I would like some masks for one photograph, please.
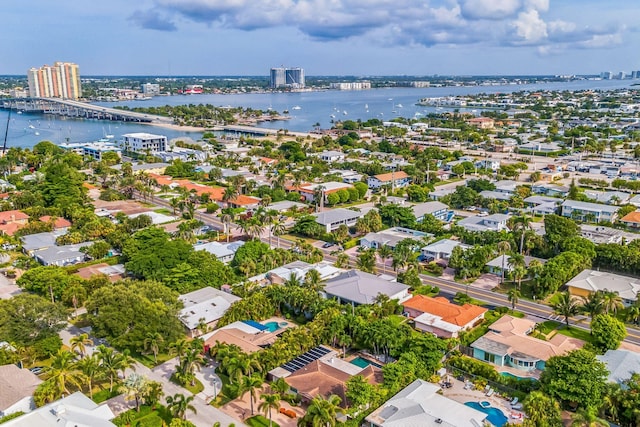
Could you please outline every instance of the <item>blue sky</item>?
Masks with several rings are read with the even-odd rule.
[[[25,74],[28,68],[60,60],[79,63],[82,75],[266,75],[270,67],[281,65],[304,67],[307,75],[558,74],[575,74],[640,70],[640,3],[636,0],[104,0],[2,0],[3,23],[0,27],[0,74]]]

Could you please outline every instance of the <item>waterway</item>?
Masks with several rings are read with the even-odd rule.
[[[522,91],[555,90],[604,90],[630,88],[637,80],[582,80],[569,82],[542,83],[526,85],[469,86],[459,87],[399,88],[389,88],[358,91],[323,91],[284,93],[267,93],[160,96],[149,100],[96,103],[107,106],[148,107],[165,105],[210,104],[216,106],[248,107],[265,110],[272,109],[281,113],[288,109],[291,119],[286,121],[260,123],[261,127],[303,132],[312,130],[317,122],[323,128],[329,128],[333,121],[377,118],[383,120],[389,120],[395,117],[416,117],[443,110],[429,107],[415,105],[420,99],[430,97],[469,95],[484,93],[508,93]],[[8,146],[31,147],[41,140],[49,140],[55,143],[95,141],[107,135],[114,135],[117,140],[125,133],[146,132],[166,135],[170,139],[181,137],[199,138],[202,134],[198,132],[186,132],[141,124],[75,119],[37,114],[17,114],[13,111],[8,132]],[[0,109],[0,143],[3,139],[8,112]]]

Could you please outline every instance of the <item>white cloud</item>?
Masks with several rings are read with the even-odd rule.
[[[492,19],[497,20],[509,17],[514,16],[521,6],[521,0],[463,0],[461,6],[463,16],[470,19]]]
[[[526,44],[534,44],[547,38],[547,25],[540,17],[538,11],[532,9],[527,11],[518,13],[518,17],[512,24],[515,29],[516,35],[521,38],[519,39]]]

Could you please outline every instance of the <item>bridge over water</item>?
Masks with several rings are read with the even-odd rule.
[[[0,108],[21,111],[81,118],[88,118],[104,120],[131,122],[173,124],[172,118],[118,109],[77,101],[65,99],[49,98],[0,98]]]

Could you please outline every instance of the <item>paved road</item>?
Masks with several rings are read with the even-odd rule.
[[[423,283],[439,287],[442,293],[449,295],[454,295],[458,292],[467,293],[475,299],[497,306],[510,306],[507,296],[502,294],[461,284],[454,281],[421,274]],[[520,300],[517,305],[517,309],[525,314],[545,320],[554,320],[563,322],[565,318],[559,317],[549,306],[525,300]],[[586,316],[577,316],[570,318],[570,325],[589,331],[590,318]],[[213,215],[197,212],[196,217],[206,224],[222,228],[222,223]],[[640,330],[628,327],[625,342],[640,345]],[[335,246],[331,248],[320,248],[324,254],[324,259],[328,261],[335,261],[336,257],[330,253],[335,251]],[[155,197],[151,197],[150,201],[164,207],[170,207],[169,203],[163,199]],[[284,239],[280,239],[280,246],[286,249],[292,247],[293,243]],[[350,254],[351,260],[351,266],[355,264],[356,254]],[[377,268],[380,272],[383,264],[377,263]],[[268,244],[267,237],[260,239]]]

